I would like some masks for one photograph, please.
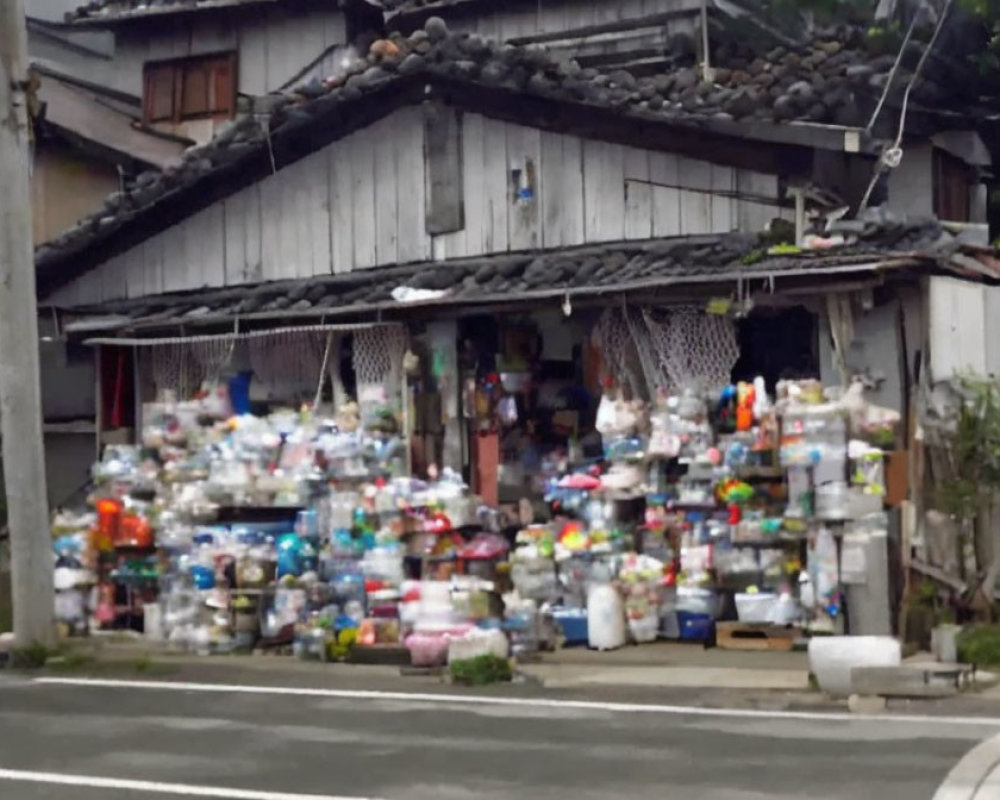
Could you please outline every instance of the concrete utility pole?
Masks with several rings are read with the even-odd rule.
[[[29,161],[27,38],[23,0],[0,0],[0,217],[0,431],[11,545],[15,642],[19,648],[37,643],[50,647],[55,643],[53,573],[43,453],[39,360]]]

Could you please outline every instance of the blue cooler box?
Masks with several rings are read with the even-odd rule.
[[[588,641],[588,621],[586,609],[565,609],[554,609],[552,613],[553,619],[559,624],[567,645],[581,644],[586,645]]]
[[[710,641],[714,636],[715,621],[713,615],[691,612],[677,611],[680,640],[699,641]]]

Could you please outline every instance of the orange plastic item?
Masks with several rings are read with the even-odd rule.
[[[122,517],[118,526],[118,536],[114,543],[116,547],[125,547],[148,548],[153,546],[154,540],[152,526],[147,518],[141,515],[129,514]]]
[[[753,408],[755,401],[755,390],[751,384],[741,382],[738,386],[737,391],[736,426],[737,431],[747,431],[752,428],[754,419],[753,412]]]
[[[110,551],[118,539],[122,507],[118,500],[108,499],[97,500],[96,506],[98,518],[98,523],[94,530],[93,543],[95,549],[102,552]]]

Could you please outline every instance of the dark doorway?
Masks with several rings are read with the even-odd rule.
[[[757,310],[738,322],[738,337],[740,348],[740,357],[732,371],[732,381],[751,381],[758,376],[764,376],[769,393],[773,393],[776,384],[780,379],[819,377],[819,367],[817,331],[817,316],[799,305],[795,308],[776,310],[769,309]]]

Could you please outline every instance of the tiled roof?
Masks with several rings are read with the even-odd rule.
[[[68,23],[96,23],[155,17],[168,14],[254,5],[278,3],[282,0],[93,0],[65,14]]]
[[[846,224],[846,243],[834,249],[796,252],[788,247],[769,252],[759,236],[738,233],[580,247],[542,253],[505,254],[474,259],[423,263],[403,267],[370,269],[329,277],[172,294],[103,304],[88,311],[108,316],[110,328],[140,329],[275,317],[330,317],[424,306],[458,305],[470,306],[554,297],[638,293],[650,298],[657,290],[695,284],[708,285],[754,279],[798,279],[839,273],[866,272],[911,266],[945,266],[959,244],[934,221],[910,224],[872,216],[872,221]],[[392,292],[403,287],[428,293],[413,304],[396,301]]]
[[[780,48],[747,62],[738,49],[731,63],[740,68],[717,67],[714,83],[702,82],[695,66],[645,78],[620,70],[604,73],[553,57],[540,48],[503,45],[468,35],[451,35],[442,19],[431,18],[422,31],[375,42],[367,56],[324,81],[314,80],[292,93],[258,98],[258,109],[270,113],[265,122],[244,116],[206,146],[189,150],[181,164],[161,172],[142,175],[128,191],[110,196],[102,209],[36,251],[36,263],[43,272],[152,213],[161,201],[204,189],[204,181],[222,173],[235,174],[253,158],[263,158],[264,151],[321,119],[326,126],[350,118],[356,108],[368,109],[373,98],[405,85],[419,87],[435,81],[472,88],[476,97],[490,92],[613,112],[616,124],[631,125],[631,120],[704,130],[735,136],[776,140],[805,132],[844,138],[838,130],[784,123],[862,123],[862,108],[876,99],[891,67],[892,57],[867,58],[837,39],[817,41],[807,53]],[[923,81],[911,97],[911,109],[918,109],[921,101],[943,100],[941,88]],[[904,69],[897,79],[901,86],[906,77]]]

